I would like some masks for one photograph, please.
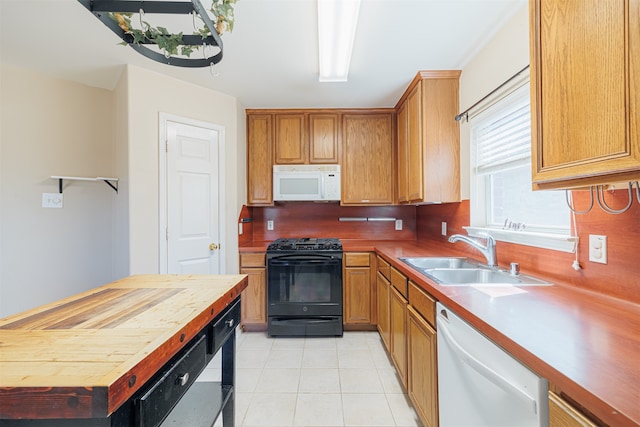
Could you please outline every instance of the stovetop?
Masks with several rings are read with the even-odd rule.
[[[271,243],[267,248],[267,252],[294,251],[311,251],[315,252],[322,251],[342,251],[342,245],[339,239],[335,238],[280,238]]]

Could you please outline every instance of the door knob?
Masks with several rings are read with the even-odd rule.
[[[211,251],[219,249],[220,247],[219,245],[215,243],[211,243],[209,246],[209,248]]]

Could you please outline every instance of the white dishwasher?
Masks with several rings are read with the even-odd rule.
[[[437,338],[439,413],[440,427],[539,427],[548,426],[548,384],[546,379],[539,377],[445,306],[437,302]]]

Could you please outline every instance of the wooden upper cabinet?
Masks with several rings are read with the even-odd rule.
[[[532,136],[532,168],[534,188],[541,189],[565,188],[640,179],[640,49],[640,2],[636,0],[569,1],[563,0],[530,0],[531,86]]]
[[[379,205],[392,204],[394,200],[394,158],[393,154],[394,132],[394,112],[381,112],[379,113],[362,113],[344,114],[342,124],[342,201],[342,205],[359,205],[374,204]]]
[[[306,119],[305,114],[300,113],[298,114],[275,114],[275,164],[304,164],[308,163],[308,146],[305,128]]]
[[[248,205],[273,205],[272,176],[272,147],[273,143],[272,124],[272,115],[268,114],[247,114],[247,201]]]
[[[397,104],[398,120],[398,199],[400,203],[456,202],[460,200],[460,128],[454,118],[458,113],[459,82],[460,70],[449,71],[419,71]],[[404,180],[406,180],[406,197],[403,197],[404,187]]]
[[[311,113],[308,115],[309,139],[309,163],[316,164],[338,164],[340,159],[340,114],[328,113]]]

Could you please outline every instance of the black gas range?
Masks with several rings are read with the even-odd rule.
[[[341,242],[336,238],[286,238],[278,239],[269,245],[267,253],[268,332],[270,336],[343,336],[342,300],[342,262],[343,252]]]

